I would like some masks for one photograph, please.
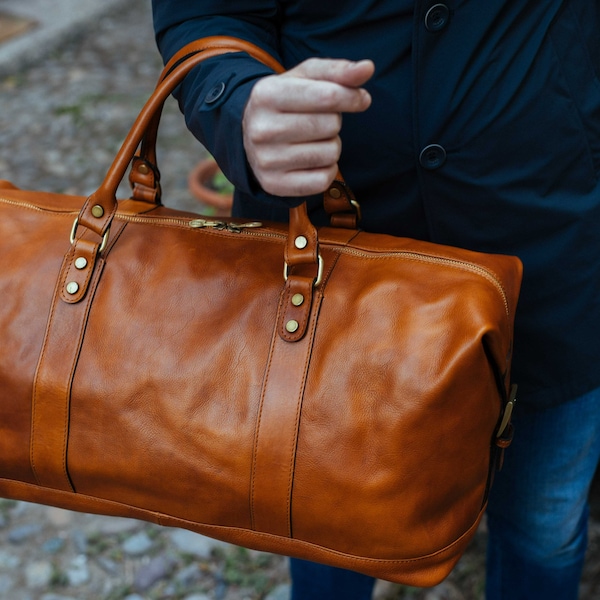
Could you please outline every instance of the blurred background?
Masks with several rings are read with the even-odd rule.
[[[98,187],[122,141],[155,84],[162,65],[154,44],[149,0],[0,0],[0,179],[8,179],[18,187],[87,196]],[[284,558],[228,545],[182,530],[163,528],[134,520],[85,515],[54,508],[0,499],[0,600],[224,600],[289,600],[288,562]],[[217,208],[197,199],[192,175],[208,154],[189,133],[173,99],[166,104],[159,136],[159,162],[166,206],[208,214],[227,213],[227,200]],[[375,594],[377,600],[482,600],[484,583],[485,523],[450,578],[435,588],[423,591],[379,582]],[[581,594],[582,600],[600,599],[600,491],[593,490],[589,554]],[[121,186],[122,196],[128,196],[128,186]]]

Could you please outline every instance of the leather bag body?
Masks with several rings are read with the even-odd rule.
[[[186,58],[178,57],[144,108],[99,189],[88,198],[17,189],[6,181],[0,185],[0,496],[90,512],[131,517],[188,529],[244,546],[326,563],[409,585],[432,586],[448,574],[477,529],[503,446],[508,445],[512,332],[522,267],[515,257],[491,255],[343,227],[314,228],[303,205],[290,211],[290,224],[223,222],[163,207],[157,200],[157,170],[147,166],[163,101],[191,68],[213,53],[256,49],[220,37],[199,42]],[[116,202],[115,191],[132,160],[139,181],[133,199]],[[347,191],[340,182],[330,200]]]

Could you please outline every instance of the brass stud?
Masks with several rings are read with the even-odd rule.
[[[328,191],[330,197],[334,199],[339,199],[342,195],[340,190],[336,187],[331,187]]]
[[[299,323],[295,320],[291,320],[287,322],[285,327],[288,332],[291,333],[295,333],[299,328]]]
[[[140,174],[147,175],[150,171],[149,167],[144,163],[143,163],[139,165],[137,169]]]
[[[304,301],[304,297],[302,294],[298,293],[292,297],[292,304],[297,307],[302,305]]]
[[[66,287],[66,291],[71,295],[73,295],[77,293],[79,289],[79,286],[77,282],[72,281],[72,282],[67,283]]]
[[[308,243],[308,241],[306,237],[302,236],[298,236],[295,240],[294,244],[297,249],[303,249],[307,247]]]
[[[101,218],[104,214],[104,210],[102,206],[100,205],[94,205],[91,210],[93,216],[97,218]]]
[[[76,269],[80,270],[85,269],[88,263],[87,259],[83,257],[78,257],[75,261],[75,265]]]

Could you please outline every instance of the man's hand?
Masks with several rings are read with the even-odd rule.
[[[341,149],[340,131],[343,112],[363,112],[371,105],[371,96],[361,87],[374,73],[374,64],[369,60],[354,62],[345,60],[313,58],[305,61],[293,69],[282,74],[269,76],[257,82],[252,91],[243,116],[243,138],[247,158],[257,180],[265,191],[277,196],[304,196],[324,192],[336,176]]]

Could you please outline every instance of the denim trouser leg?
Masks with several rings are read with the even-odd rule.
[[[596,390],[571,402],[539,412],[515,411],[515,437],[505,456],[504,468],[496,476],[488,507],[489,541],[488,545],[486,595],[487,600],[538,600],[552,598],[563,600],[576,600],[586,551],[588,511],[588,494],[600,454],[600,390]]]
[[[342,569],[330,567],[306,561],[291,558],[290,562],[292,581],[293,582],[291,600],[370,600],[375,580],[371,577]]]

